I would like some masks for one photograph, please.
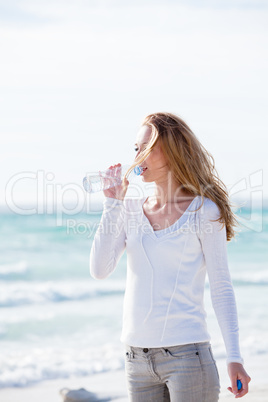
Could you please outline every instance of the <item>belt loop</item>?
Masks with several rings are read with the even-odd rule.
[[[134,357],[134,353],[132,347],[130,345],[126,345],[126,356],[127,354],[128,358],[133,359]]]
[[[132,346],[129,346],[129,351],[130,349],[129,356],[130,358],[134,358],[134,351]]]

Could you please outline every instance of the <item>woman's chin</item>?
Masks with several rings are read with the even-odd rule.
[[[144,182],[148,182],[149,183],[154,181],[148,177],[145,176],[141,176],[142,181]]]

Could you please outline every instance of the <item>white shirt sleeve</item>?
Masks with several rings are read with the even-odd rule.
[[[125,246],[125,241],[126,237],[124,227],[124,205],[123,201],[107,197],[104,202],[104,207],[102,217],[99,226],[95,235],[90,254],[90,275],[96,279],[104,279],[110,275],[115,269],[119,260],[124,252]]]
[[[239,333],[237,313],[236,302],[228,266],[226,228],[218,221],[214,222],[210,220],[219,219],[220,213],[218,206],[208,198],[204,203],[203,214],[201,211],[201,230],[200,237],[209,280],[212,304],[221,330],[225,345],[227,354],[227,363],[234,362],[243,363],[240,353],[239,344]]]

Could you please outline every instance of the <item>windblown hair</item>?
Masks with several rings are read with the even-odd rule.
[[[226,226],[227,241],[229,241],[236,235],[234,227],[239,225],[234,213],[232,212],[227,189],[225,185],[220,179],[216,169],[214,159],[210,153],[206,150],[185,122],[179,116],[169,113],[158,113],[150,114],[143,120],[142,124],[151,128],[152,132],[151,139],[144,149],[139,155],[129,170],[143,162],[156,144],[159,142],[165,157],[168,162],[169,168],[178,184],[188,192],[196,196],[199,195],[202,197],[202,207],[204,200],[204,196],[213,201],[218,207],[220,211],[220,216],[217,220],[221,223]]]

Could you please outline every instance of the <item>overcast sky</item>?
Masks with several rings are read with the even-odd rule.
[[[227,186],[243,198],[254,192],[268,196],[267,179],[268,168],[267,145],[268,123],[267,112],[268,74],[268,10],[266,1],[140,1],[32,0],[0,1],[0,43],[1,161],[0,184],[1,204],[5,203],[5,187],[13,188],[13,197],[16,203],[28,201],[30,206],[36,198],[36,177],[43,175],[50,188],[74,183],[79,187],[85,172],[104,169],[114,163],[130,164],[134,157],[134,145],[142,118],[151,112],[168,111],[179,114],[189,125],[203,144],[213,155],[221,177]],[[20,180],[11,186],[14,175]]]

